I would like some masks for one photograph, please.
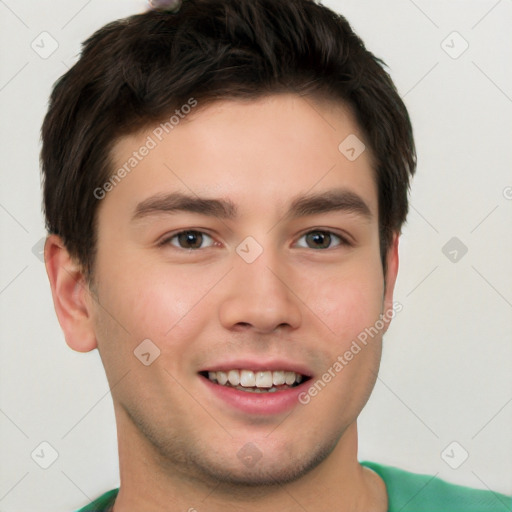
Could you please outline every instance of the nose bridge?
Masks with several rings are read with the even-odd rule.
[[[237,253],[234,257],[229,289],[220,307],[220,320],[226,328],[231,328],[237,325],[250,325],[255,329],[263,332],[271,332],[277,327],[286,325],[292,328],[297,328],[301,322],[301,313],[298,299],[291,290],[292,286],[288,283],[286,267],[276,250],[271,248],[264,248],[253,240],[246,240],[237,247]]]

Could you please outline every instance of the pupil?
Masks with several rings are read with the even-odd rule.
[[[186,248],[200,248],[202,240],[202,236],[200,233],[192,231],[187,231],[179,235],[179,240],[181,245],[186,245]]]
[[[318,232],[314,232],[307,235],[309,239],[309,241],[312,241],[316,247],[325,248],[329,246],[330,242],[330,235],[327,233]]]

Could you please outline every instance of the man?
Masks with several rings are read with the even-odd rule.
[[[106,25],[86,42],[79,62],[56,84],[43,128],[44,197],[48,231],[45,258],[57,315],[70,348],[85,352],[98,348],[112,392],[118,432],[121,485],[82,511],[167,511],[284,510],[336,511],[500,510],[508,504],[506,496],[466,488],[357,459],[357,419],[374,386],[379,366],[383,335],[399,306],[392,301],[398,266],[398,240],[407,212],[407,191],[416,163],[411,124],[406,110],[381,62],[365,49],[344,18],[309,0],[194,1],[171,11],[163,8]]]

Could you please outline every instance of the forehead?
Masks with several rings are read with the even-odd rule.
[[[350,110],[340,103],[321,101],[292,94],[280,94],[249,101],[223,100],[204,106],[199,102],[189,114],[174,118],[173,124],[158,124],[118,140],[112,151],[114,173],[123,167],[129,171],[107,196],[101,207],[105,208],[108,203],[121,203],[133,213],[140,202],[154,195],[178,191],[202,197],[227,197],[238,206],[237,211],[243,215],[245,205],[250,208],[257,204],[269,211],[271,206],[282,213],[290,200],[306,193],[320,193],[332,189],[344,188],[364,198],[376,216],[377,197],[372,158],[368,147],[364,145],[364,137]],[[133,169],[126,163],[132,161]],[[145,146],[151,149],[141,151]]]

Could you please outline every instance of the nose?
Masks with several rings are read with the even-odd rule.
[[[251,263],[247,263],[235,255],[234,269],[230,272],[228,285],[221,303],[219,312],[221,324],[227,329],[240,331],[250,329],[260,334],[273,333],[277,328],[292,330],[296,329],[301,325],[302,317],[300,306],[301,302],[294,289],[297,285],[293,277],[293,271],[285,269],[285,265],[278,263],[277,258],[270,255],[267,249],[261,256]]]

